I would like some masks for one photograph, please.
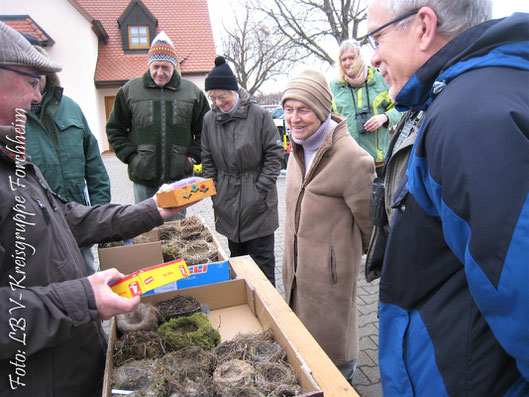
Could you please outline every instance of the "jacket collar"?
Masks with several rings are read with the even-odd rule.
[[[341,128],[344,123],[346,126],[346,118],[333,112],[331,115],[332,120],[339,124],[330,130],[324,140],[320,147],[314,156],[308,173],[305,175],[305,164],[303,147],[299,144],[297,144],[293,141],[291,141],[293,151],[295,159],[298,163],[298,165],[302,171],[302,175],[304,175],[303,183],[305,184],[309,182],[314,172],[322,157],[324,157],[328,151],[332,148],[334,140],[338,139],[340,136],[348,134],[348,129]]]
[[[255,99],[251,97],[249,93],[243,88],[239,86],[238,92],[240,100],[238,108],[233,114],[223,113],[214,103],[211,110],[215,112],[215,119],[220,122],[223,123],[233,120],[237,118],[244,119],[242,118],[247,118],[249,108],[252,103],[256,103]]]
[[[146,88],[161,88],[173,90],[178,90],[181,85],[181,77],[179,73],[175,70],[169,82],[163,87],[158,87],[152,78],[148,69],[142,77],[143,83]]]
[[[484,67],[495,66],[515,67],[529,70],[529,52],[527,44],[529,40],[529,15],[521,13],[515,13],[512,17],[488,21],[467,30],[456,37],[430,58],[411,78],[404,86],[396,98],[398,110],[403,111],[409,109],[425,110],[433,100],[452,79],[467,71]]]

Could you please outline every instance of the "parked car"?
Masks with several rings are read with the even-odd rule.
[[[263,105],[262,107],[266,109],[271,115],[280,135],[281,143],[283,146],[285,151],[284,154],[284,158],[282,164],[282,168],[285,169],[288,161],[288,157],[290,152],[290,145],[289,130],[284,117],[284,112],[282,107],[278,105]]]

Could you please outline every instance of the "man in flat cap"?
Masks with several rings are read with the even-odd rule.
[[[105,359],[106,343],[99,319],[107,319],[116,314],[132,310],[139,302],[139,297],[128,299],[118,296],[108,286],[108,282],[124,277],[115,268],[86,277],[86,269],[78,246],[89,245],[100,241],[130,238],[159,224],[184,208],[160,209],[154,199],[132,206],[109,205],[93,207],[86,207],[76,203],[66,203],[51,191],[41,173],[25,156],[25,111],[29,110],[31,104],[40,102],[41,96],[38,86],[40,75],[56,72],[62,69],[47,57],[35,50],[27,40],[11,28],[0,22],[0,230],[0,362],[0,396],[94,396],[100,394]]]

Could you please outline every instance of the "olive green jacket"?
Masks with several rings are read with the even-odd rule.
[[[87,121],[78,104],[68,97],[63,95],[63,88],[50,84],[49,79],[46,88],[46,93],[42,101],[42,109],[38,117],[32,112],[27,112],[26,133],[26,154],[30,156],[33,163],[39,167],[52,190],[67,200],[86,205],[106,204],[110,202],[110,181],[100,153],[97,141],[89,128]],[[85,182],[87,187],[88,197],[84,196]]]
[[[120,160],[128,165],[129,177],[133,182],[152,187],[157,187],[164,183],[171,182],[192,175],[192,167],[187,158],[192,157],[198,164],[200,160],[200,145],[203,117],[210,108],[204,93],[194,84],[188,80],[181,78],[177,72],[173,73],[171,80],[163,87],[156,86],[148,70],[143,76],[132,79],[119,89],[116,95],[114,106],[106,126],[107,136],[112,149]]]

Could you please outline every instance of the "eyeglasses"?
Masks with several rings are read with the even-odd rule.
[[[421,9],[415,9],[413,10],[408,12],[404,14],[399,16],[392,20],[386,23],[374,30],[368,33],[364,36],[364,39],[368,38],[367,39],[369,43],[374,50],[376,50],[378,46],[378,40],[373,36],[377,33],[378,33],[387,27],[403,20],[413,15],[418,13]]]
[[[223,100],[227,98],[228,96],[228,94],[223,94],[225,95],[221,95],[217,97],[215,97],[209,96],[209,98],[212,102],[216,102],[218,100],[222,101]]]
[[[33,89],[38,89],[41,76],[36,74],[34,74],[27,72],[22,71],[12,68],[6,66],[0,65],[0,69],[2,69],[17,73],[18,74],[28,77],[30,77],[34,79],[30,84]]]

